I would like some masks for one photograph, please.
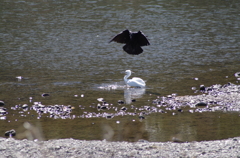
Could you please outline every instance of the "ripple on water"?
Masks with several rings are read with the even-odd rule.
[[[127,86],[122,84],[118,82],[117,82],[113,84],[102,84],[99,86],[96,87],[103,90],[121,90],[126,88]]]

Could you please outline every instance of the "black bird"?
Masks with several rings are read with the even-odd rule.
[[[129,54],[136,55],[140,54],[143,52],[143,48],[142,50],[141,46],[145,46],[150,45],[149,41],[147,39],[141,31],[136,32],[138,33],[133,33],[128,30],[126,30],[122,32],[114,37],[109,43],[113,41],[116,42],[126,44],[123,46],[123,50]]]

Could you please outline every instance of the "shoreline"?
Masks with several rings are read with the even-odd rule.
[[[111,142],[104,140],[93,140],[89,141],[72,139],[73,138],[65,139],[60,139],[44,141],[18,140],[11,138],[4,138],[0,137],[0,158],[30,158],[35,157],[39,158],[44,157],[52,157],[56,158],[69,157],[73,158],[82,157],[102,157],[106,158],[115,157],[164,157],[204,157],[208,158],[215,157],[240,157],[240,136],[237,137],[220,140],[193,142],[171,142],[149,142],[145,141],[137,142]],[[174,107],[177,109],[187,106],[191,107],[193,112],[235,111],[240,112],[240,92],[239,94],[240,85],[238,85],[229,83],[224,85],[215,85],[208,87],[204,87],[203,94],[191,96],[164,97],[160,99],[156,99],[155,102],[158,106],[166,105]]]
[[[17,140],[13,138],[4,138],[0,137],[0,144],[1,158],[9,157],[14,158],[18,158],[25,157],[23,158],[38,157],[73,157],[71,158],[80,157],[204,157],[208,158],[213,157],[240,157],[240,137],[236,137],[222,140],[207,141],[195,142],[176,143],[170,142],[136,142],[132,143],[128,142],[109,142],[104,140],[102,141],[92,141],[69,139],[62,139],[43,141]]]

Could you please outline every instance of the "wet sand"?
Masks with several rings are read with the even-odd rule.
[[[170,142],[138,142],[134,143],[124,142],[118,142],[96,141],[89,141],[69,139],[63,139],[44,141],[16,140],[11,138],[0,138],[0,144],[1,158],[10,157],[15,158],[46,157],[85,157],[204,157],[208,158],[213,157],[240,157],[240,137],[236,137],[223,140],[210,141],[194,142],[178,143]]]

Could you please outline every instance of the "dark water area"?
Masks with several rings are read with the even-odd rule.
[[[139,120],[138,114],[144,106],[154,106],[151,101],[157,98],[175,93],[180,96],[187,95],[196,95],[192,89],[201,85],[225,84],[229,82],[239,84],[233,73],[240,72],[240,28],[240,3],[232,0],[226,1],[205,1],[186,0],[180,1],[176,0],[168,1],[164,0],[154,1],[143,0],[131,1],[124,1],[120,0],[111,2],[103,1],[54,1],[50,2],[34,1],[15,1],[5,0],[1,3],[0,20],[0,100],[4,101],[9,114],[1,116],[0,125],[0,136],[4,136],[4,132],[13,128],[18,133],[24,133],[23,123],[28,122],[40,129],[45,139],[72,138],[87,140],[136,141],[140,139],[151,141],[169,141],[176,137],[184,141],[194,141],[223,139],[240,135],[240,121],[239,112],[189,113],[187,108],[181,113],[169,111],[165,113],[156,112],[146,116],[144,120]],[[114,43],[108,43],[113,36],[126,29],[137,31],[141,30],[147,37],[151,45],[143,48],[144,52],[136,56],[131,56],[122,50],[122,44]],[[72,105],[71,118],[50,118],[48,113],[40,116],[31,108],[25,111],[17,107],[26,104],[31,107],[35,102],[39,102],[43,105]],[[146,89],[129,89],[124,86],[123,77],[127,68],[135,72],[132,76],[140,77],[145,80],[147,85]],[[98,98],[103,98],[110,104],[111,108],[104,110],[97,110]],[[106,119],[105,114],[114,114],[113,119]],[[42,97],[42,93],[49,93],[50,97]],[[119,105],[117,100],[124,100],[125,104]],[[123,106],[127,107],[127,111],[121,112]],[[16,79],[17,75],[24,78]],[[130,101],[136,98],[136,102]]]

